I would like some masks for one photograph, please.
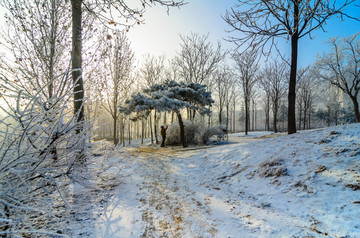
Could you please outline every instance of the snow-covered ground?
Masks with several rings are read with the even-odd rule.
[[[109,148],[103,156],[96,157],[95,165],[106,168],[102,174],[104,183],[117,185],[110,190],[109,195],[104,197],[100,206],[84,201],[84,206],[92,206],[93,213],[88,216],[94,216],[91,223],[83,217],[83,223],[78,225],[77,236],[83,235],[94,237],[247,237],[360,237],[360,124],[348,125],[316,130],[304,131],[291,135],[262,132],[250,132],[248,136],[241,134],[230,135],[228,142],[208,146],[183,148],[179,147],[138,146]]]

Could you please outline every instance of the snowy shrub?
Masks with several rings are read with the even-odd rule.
[[[187,121],[184,121],[185,134],[185,138],[186,144],[194,145],[199,144],[207,144],[209,140],[212,136],[216,135],[217,131],[217,128],[208,128],[206,127],[202,124],[198,122],[194,122],[186,120]],[[180,137],[180,131],[179,126],[177,122],[171,124],[168,129],[167,131],[166,144],[171,145],[179,145],[181,144]]]
[[[59,218],[64,217],[71,206],[70,202],[71,196],[69,192],[70,178],[79,180],[74,171],[79,165],[79,161],[85,154],[85,144],[87,135],[83,133],[76,133],[78,126],[67,104],[71,100],[72,94],[71,89],[63,95],[50,100],[39,93],[30,94],[16,85],[1,78],[1,86],[7,90],[0,92],[2,100],[0,124],[0,234],[9,237],[18,237],[22,236],[31,237],[39,235],[50,236],[62,236],[57,231]]]
[[[268,161],[262,162],[259,166],[259,168],[258,173],[260,177],[275,177],[286,176],[287,174],[287,170],[283,165],[284,161],[280,159],[276,159],[272,161]]]
[[[219,131],[217,127],[208,127],[204,129],[201,135],[201,140],[202,144],[206,144],[209,143],[209,139],[214,136],[218,136],[219,135]]]

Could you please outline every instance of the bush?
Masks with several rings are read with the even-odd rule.
[[[214,127],[209,128],[198,122],[194,122],[186,120],[184,122],[185,136],[185,140],[186,144],[191,145],[207,144],[212,136],[217,135],[217,129],[218,128]],[[180,130],[179,126],[177,122],[174,122],[174,123],[170,125],[167,131],[167,135],[166,142],[167,145],[181,145],[180,136]]]

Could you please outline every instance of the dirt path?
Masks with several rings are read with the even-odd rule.
[[[264,138],[255,138],[240,136],[230,136],[229,141],[215,145],[183,148],[179,147],[168,147],[164,148],[149,146],[123,148],[114,158],[122,158],[119,164],[127,168],[120,169],[124,181],[122,185],[118,187],[118,191],[106,205],[104,213],[98,222],[97,235],[93,237],[106,237],[110,238],[125,237],[141,237],[146,238],[161,237],[236,237],[245,228],[249,226],[249,213],[243,212],[245,204],[239,203],[233,196],[232,187],[221,181],[213,174],[222,163],[208,161],[209,152],[214,153],[221,158],[232,146],[241,146],[245,149],[248,142]],[[252,211],[251,203],[245,211]],[[212,147],[215,147],[215,152],[210,152]],[[225,151],[216,149],[222,147]],[[248,229],[256,229],[255,226]],[[241,205],[242,209],[238,209]]]
[[[136,184],[141,192],[137,197],[142,206],[142,219],[146,226],[141,237],[198,237],[202,236],[209,237],[214,237],[217,231],[215,226],[210,217],[211,211],[209,207],[196,199],[196,192],[188,182],[188,178],[181,174],[176,166],[172,163],[173,155],[181,153],[182,149],[166,148],[156,149],[149,147],[144,147],[130,151],[134,158],[140,160],[138,171],[142,174],[143,182]]]

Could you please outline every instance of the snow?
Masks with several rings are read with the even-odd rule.
[[[316,130],[302,131],[292,135],[264,132],[251,132],[245,137],[243,133],[229,135],[229,142],[215,143],[208,146],[174,147],[161,148],[157,145],[140,145],[133,142],[131,146],[113,148],[101,157],[97,157],[95,165],[108,168],[104,174],[110,173],[111,177],[118,176],[117,185],[110,191],[104,206],[98,206],[93,213],[99,215],[92,226],[85,228],[90,237],[325,237],[360,237],[360,215],[359,211],[360,195],[360,125],[352,124]],[[96,204],[83,204],[89,206],[96,207]]]

